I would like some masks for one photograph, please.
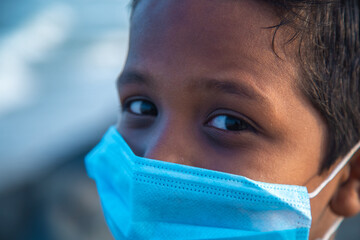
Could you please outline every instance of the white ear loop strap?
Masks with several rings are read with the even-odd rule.
[[[359,148],[360,150],[360,142],[358,142],[348,153],[344,158],[327,178],[312,192],[308,194],[310,199],[313,198],[318,195],[325,186],[338,174],[349,161],[357,151]]]
[[[336,231],[339,227],[343,220],[342,216],[341,218],[337,219],[334,223],[325,234],[323,237],[324,238],[319,239],[319,238],[315,240],[329,240],[331,237]]]

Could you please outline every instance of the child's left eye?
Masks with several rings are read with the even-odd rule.
[[[235,131],[250,130],[253,128],[248,123],[243,120],[240,119],[232,116],[226,115],[218,115],[213,118],[207,123],[208,125],[222,130],[231,131]]]

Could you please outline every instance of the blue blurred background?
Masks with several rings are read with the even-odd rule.
[[[87,178],[83,162],[84,155],[95,145],[109,125],[115,123],[118,110],[118,103],[115,87],[115,80],[122,68],[126,55],[128,38],[129,16],[129,0],[1,0],[0,5],[0,240],[32,239],[71,240],[112,239],[104,220],[94,182]],[[338,239],[360,239],[360,217],[348,220],[342,227]]]
[[[104,222],[94,184],[86,175],[83,163],[83,157],[96,143],[109,125],[115,123],[118,109],[118,103],[115,87],[115,80],[122,68],[127,49],[129,17],[129,0],[0,0],[0,240],[11,239],[112,239]]]

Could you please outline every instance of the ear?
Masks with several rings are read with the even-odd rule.
[[[340,216],[349,217],[356,215],[360,212],[360,149],[358,149],[350,160],[349,169],[350,167],[350,172],[347,176],[347,179],[339,186],[337,191],[331,200],[330,205],[332,211],[336,214]]]

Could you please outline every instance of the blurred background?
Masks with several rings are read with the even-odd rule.
[[[21,240],[25,239],[48,240],[70,240],[113,239],[104,221],[94,182],[87,177],[83,160],[85,155],[99,140],[109,125],[115,123],[118,110],[118,102],[115,87],[115,80],[122,68],[126,56],[129,24],[129,0],[1,0],[0,5],[0,240]],[[342,226],[337,239],[360,239],[360,216],[346,221]]]
[[[84,155],[95,145],[109,125],[115,124],[118,107],[118,102],[115,87],[115,79],[121,70],[126,56],[128,36],[129,14],[129,0],[0,0],[0,236],[0,240],[35,239],[62,239],[66,240],[97,239],[112,239],[103,218],[94,182],[87,177],[83,162]]]

